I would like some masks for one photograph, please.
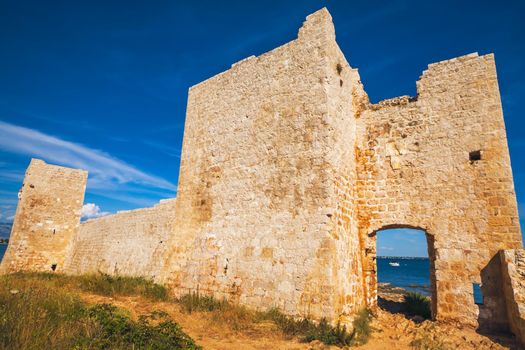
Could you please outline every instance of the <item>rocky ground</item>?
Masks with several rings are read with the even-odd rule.
[[[450,349],[522,349],[509,335],[493,336],[487,336],[479,334],[473,329],[465,328],[423,320],[417,317],[408,317],[401,312],[401,301],[405,290],[382,285],[379,292],[381,297],[380,308],[372,321],[373,333],[368,343],[355,349],[371,350],[388,349],[427,349],[431,350]],[[235,330],[224,324],[214,321],[210,313],[202,312],[196,312],[189,314],[182,312],[180,305],[168,302],[154,302],[138,297],[120,297],[112,298],[90,294],[83,294],[81,298],[91,303],[110,303],[128,310],[135,317],[145,314],[154,310],[162,310],[168,313],[172,319],[181,325],[184,331],[205,349],[230,350],[281,349],[285,350],[328,349],[334,350],[339,348],[326,346],[317,341],[305,344],[300,342],[296,339],[289,339],[279,331],[273,323],[258,323],[248,329]]]

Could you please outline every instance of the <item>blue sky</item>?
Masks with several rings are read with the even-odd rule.
[[[229,68],[232,63],[251,55],[258,55],[293,39],[306,16],[326,5],[334,18],[338,43],[352,66],[359,68],[362,80],[372,101],[415,93],[415,83],[427,64],[472,52],[495,53],[520,211],[525,212],[525,162],[521,156],[525,148],[524,122],[525,72],[525,3],[519,1],[317,1],[24,1],[0,1],[0,221],[7,221],[13,216],[24,171],[31,157],[41,158],[51,163],[84,168],[90,171],[85,203],[92,203],[86,212],[93,216],[103,213],[152,205],[160,199],[175,196],[178,173],[188,87]],[[406,255],[406,244],[393,233],[378,244],[380,255]],[[420,251],[426,251],[424,244],[415,242]],[[394,249],[381,251],[381,246]]]

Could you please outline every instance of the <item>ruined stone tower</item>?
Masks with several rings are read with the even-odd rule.
[[[102,218],[83,223],[71,239],[63,271],[69,273],[100,272],[150,276],[179,295],[195,290],[256,308],[279,307],[288,314],[347,321],[362,307],[375,307],[377,300],[375,237],[378,230],[393,227],[420,228],[426,232],[431,263],[433,314],[436,319],[454,320],[480,327],[505,328],[523,322],[522,300],[513,296],[524,292],[515,280],[524,265],[497,256],[506,250],[523,248],[493,54],[482,56],[473,54],[429,65],[417,83],[417,97],[399,97],[371,105],[356,70],[349,65],[335,41],[335,31],[328,11],[323,9],[307,17],[295,40],[257,57],[253,56],[234,64],[230,69],[190,88],[177,199],[156,207],[128,212]],[[16,217],[15,232],[33,213],[42,213],[46,204],[37,204]],[[14,256],[12,248],[8,263],[20,269],[34,266],[28,255]],[[472,283],[482,283],[483,305],[474,304]],[[34,247],[33,243],[14,236],[13,246]],[[27,208],[22,196],[19,207]],[[90,244],[103,241],[96,249]]]
[[[27,169],[22,187],[19,192],[19,201],[7,250],[0,266],[0,273],[15,272],[21,270],[37,271],[42,272],[63,271],[64,261],[72,240],[78,229],[86,184],[87,172],[47,164],[40,160],[33,159]]]

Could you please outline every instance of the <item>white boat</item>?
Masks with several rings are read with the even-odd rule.
[[[398,267],[401,265],[397,262],[389,262],[389,265],[394,267]]]

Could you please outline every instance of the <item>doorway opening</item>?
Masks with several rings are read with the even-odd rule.
[[[392,312],[400,312],[415,316],[419,315],[424,318],[431,318],[435,313],[436,297],[435,269],[434,264],[435,254],[434,250],[433,237],[424,230],[419,228],[404,226],[384,227],[375,232],[376,246],[376,270],[378,303],[380,307]]]

